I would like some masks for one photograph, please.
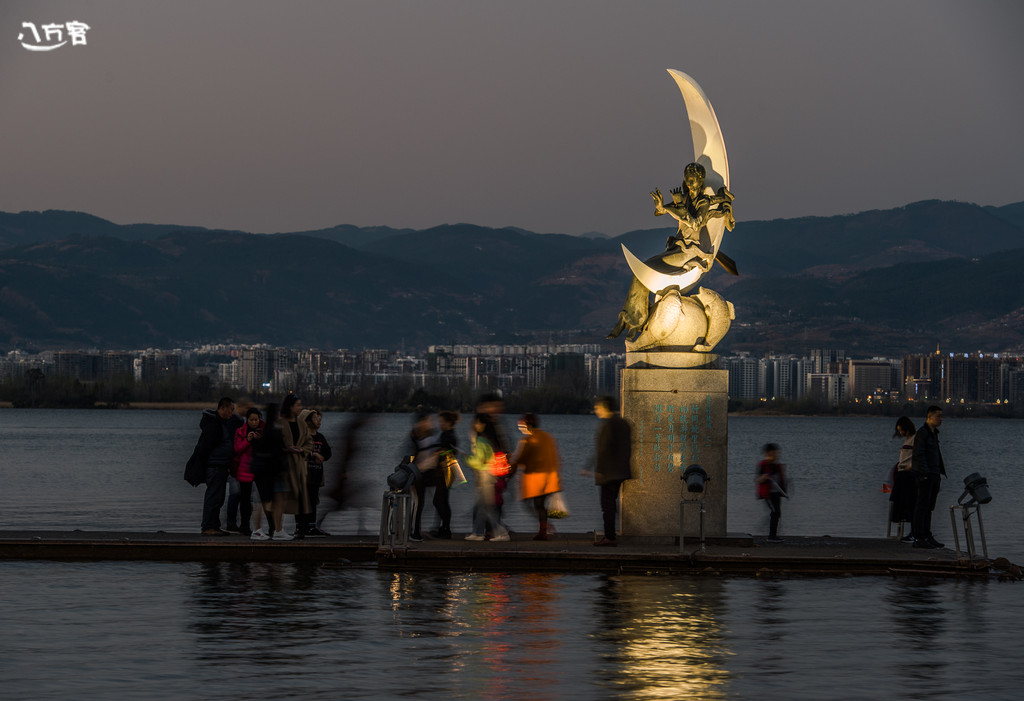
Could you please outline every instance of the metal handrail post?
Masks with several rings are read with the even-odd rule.
[[[969,507],[963,507],[963,517],[962,515],[965,538],[969,556],[972,561],[975,559],[975,552],[973,531],[970,519],[971,512]]]
[[[382,500],[381,520],[379,534],[379,547],[386,547],[392,551],[397,547],[407,546],[411,518],[410,495],[405,492],[392,490],[384,492]]]
[[[980,505],[975,507],[975,512],[978,518],[979,534],[983,550],[983,555],[985,559],[988,559],[987,547],[981,513]]]
[[[684,545],[685,535],[684,505],[688,503],[699,505],[699,533],[700,545],[699,550],[702,552],[706,551],[705,543],[704,528],[705,505],[703,499],[681,499],[680,504],[680,525],[679,548],[680,554],[685,554],[685,549]]]
[[[958,533],[958,525],[955,516],[955,510],[963,508],[959,505],[950,505],[950,514],[952,529],[954,540],[954,545],[956,557],[960,557],[960,549]]]
[[[953,529],[955,551],[956,557],[960,557],[960,547],[958,534],[959,530],[954,513],[958,509],[961,513],[961,519],[964,532],[966,553],[973,561],[976,556],[973,531],[970,518],[972,514],[977,516],[979,533],[984,558],[988,560],[987,544],[984,532],[984,527],[979,504],[967,505],[958,504],[950,506],[950,512]]]
[[[381,517],[378,534],[378,547],[385,547],[386,544],[390,549],[393,549],[393,539],[390,538],[391,534],[390,523],[390,507],[389,492],[385,491],[382,497]]]

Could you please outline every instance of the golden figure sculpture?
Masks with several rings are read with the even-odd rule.
[[[707,227],[709,220],[723,217],[725,226],[730,232],[735,226],[732,209],[733,194],[725,187],[720,187],[715,195],[705,191],[705,168],[697,163],[691,163],[685,167],[682,187],[671,190],[672,202],[665,205],[661,191],[656,189],[650,193],[655,205],[655,216],[668,214],[678,222],[677,234],[668,238],[663,252],[644,261],[644,265],[663,274],[680,275],[700,268],[695,280],[709,271],[716,259],[732,274],[737,273],[735,264],[730,258],[714,248]],[[615,327],[607,337],[614,338],[627,331],[627,341],[635,341],[644,331],[657,304],[673,290],[679,298],[679,288],[671,285],[662,289],[652,290],[634,276]],[[712,294],[719,299],[718,294],[703,289],[694,299]],[[707,347],[706,339],[702,336],[691,345]],[[650,303],[650,292],[656,295],[654,307]]]
[[[731,203],[734,197],[723,185],[715,196],[704,192],[705,169],[697,163],[690,163],[684,170],[683,186],[671,191],[673,202],[668,205],[664,205],[662,193],[657,189],[650,193],[655,203],[655,216],[669,215],[678,221],[677,234],[666,241],[666,251],[659,256],[660,260],[677,267],[684,272],[698,264],[706,273],[711,270],[715,256],[706,227],[711,218],[724,217],[727,230],[732,231],[735,225]]]

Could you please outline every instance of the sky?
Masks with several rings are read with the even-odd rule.
[[[659,227],[648,192],[676,188],[693,153],[683,101],[666,69],[678,69],[695,78],[713,105],[725,138],[737,221],[845,214],[938,198],[999,206],[1024,200],[1024,81],[1024,5],[1021,1],[750,0],[690,2],[577,0],[309,0],[298,2],[251,0],[5,0],[0,9],[0,212],[57,209],[87,212],[114,222],[192,225],[266,233],[326,228],[343,224],[423,229],[446,223],[511,226],[543,233],[608,233]],[[88,24],[84,43],[40,52],[24,21],[35,24]]]

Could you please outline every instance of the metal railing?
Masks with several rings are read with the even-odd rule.
[[[966,548],[971,560],[976,558],[973,529],[971,523],[971,516],[977,516],[978,530],[982,547],[983,557],[988,560],[988,555],[983,523],[981,515],[980,504],[974,503],[968,504],[955,504],[950,507],[950,513],[952,524],[956,556],[960,558],[960,551],[959,532],[955,512],[960,511],[964,531]]]
[[[413,500],[410,492],[389,490],[383,494],[378,547],[393,550],[397,547],[408,547],[409,537],[413,511]]]

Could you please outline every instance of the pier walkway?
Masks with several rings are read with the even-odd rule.
[[[327,537],[284,542],[254,542],[243,536],[212,537],[186,533],[0,531],[0,560],[102,561],[107,560],[168,561],[300,562],[372,566],[389,571],[421,571],[586,572],[650,574],[669,573],[711,576],[740,575],[767,577],[810,576],[958,576],[1021,579],[1021,568],[1005,560],[969,559],[963,552],[959,558],[951,548],[924,550],[891,539],[787,536],[782,543],[768,543],[762,538],[740,535],[708,540],[704,552],[688,538],[682,554],[677,542],[621,537],[618,547],[594,547],[594,533],[559,533],[547,541],[532,541],[532,534],[514,534],[509,542],[467,542],[458,533],[452,541],[431,539],[392,549],[378,547],[377,535]]]

